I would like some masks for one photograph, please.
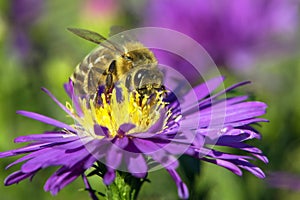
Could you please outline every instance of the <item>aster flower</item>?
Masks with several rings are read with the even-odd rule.
[[[144,11],[139,15],[144,17],[142,24],[145,26],[155,26],[169,28],[187,34],[201,44],[210,55],[218,66],[222,66],[239,69],[252,66],[258,60],[273,53],[281,53],[291,48],[296,38],[296,33],[298,25],[298,1],[290,0],[264,0],[260,1],[244,0],[242,1],[238,0],[212,1],[208,2],[204,1],[192,0],[188,3],[180,0],[151,0],[146,3]],[[178,63],[179,58],[173,58],[166,55],[160,57],[171,66],[180,66]],[[187,74],[190,76],[194,74]],[[177,65],[173,64],[177,62]]]
[[[265,113],[266,103],[251,101],[247,103],[247,96],[223,97],[223,95],[249,82],[239,83],[212,95],[210,89],[216,90],[223,82],[223,77],[217,77],[195,87],[181,97],[174,95],[180,93],[175,90],[166,94],[158,92],[150,96],[141,96],[137,93],[128,91],[124,86],[120,85],[115,87],[109,99],[103,92],[103,86],[99,87],[98,102],[76,96],[72,82],[65,84],[65,89],[72,101],[64,106],[47,90],[43,89],[58,106],[70,117],[74,119],[74,124],[70,125],[40,114],[26,111],[18,111],[19,114],[59,128],[59,131],[48,131],[44,133],[17,137],[15,143],[29,142],[28,146],[0,153],[0,158],[26,154],[6,167],[9,168],[21,162],[21,168],[7,177],[4,185],[11,185],[28,178],[32,179],[37,172],[50,166],[57,166],[61,167],[47,180],[44,186],[45,191],[49,191],[54,195],[81,175],[92,199],[97,199],[96,193],[91,187],[85,173],[91,168],[97,168],[91,174],[99,173],[106,185],[110,186],[118,176],[117,172],[124,171],[136,178],[144,181],[148,172],[159,167],[165,168],[177,185],[179,198],[185,199],[189,197],[188,189],[176,171],[178,164],[177,157],[184,154],[218,165],[227,169],[238,175],[242,175],[242,168],[261,178],[265,177],[263,171],[249,162],[255,158],[267,163],[267,159],[258,148],[249,145],[244,142],[248,140],[260,138],[260,134],[249,125],[267,120],[258,117]],[[246,152],[248,155],[233,154],[216,150],[215,146],[229,147]],[[192,96],[196,96],[196,102],[191,102]],[[198,123],[194,121],[200,116]]]

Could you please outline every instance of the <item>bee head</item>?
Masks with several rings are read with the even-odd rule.
[[[125,77],[125,85],[128,89],[137,91],[142,95],[150,95],[154,93],[156,91],[162,90],[163,88],[163,74],[156,68],[153,67],[145,68],[146,67],[142,68],[135,69],[129,72]]]
[[[157,60],[154,55],[152,51],[145,47],[141,43],[136,42],[132,43],[129,43],[124,46],[125,53],[117,57],[116,61],[117,71],[117,75],[119,79],[128,89],[137,91],[141,94],[152,94],[155,90],[159,90],[162,88],[163,80],[163,74],[158,70],[157,65]]]

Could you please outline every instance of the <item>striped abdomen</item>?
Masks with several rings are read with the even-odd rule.
[[[81,95],[94,94],[97,90],[98,85],[101,84],[105,85],[105,78],[107,78],[103,74],[113,60],[114,59],[114,55],[113,53],[110,49],[104,48],[100,46],[89,54],[82,62],[78,64],[76,68],[74,73],[72,74],[71,79],[72,80],[74,84],[74,88],[77,95]]]

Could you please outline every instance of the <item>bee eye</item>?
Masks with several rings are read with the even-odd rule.
[[[143,77],[144,79],[145,73],[146,75],[148,71],[144,69],[139,70],[135,75],[134,78],[134,83],[136,87],[139,87],[141,84]]]
[[[131,79],[132,79],[131,75],[128,75],[126,79],[126,80],[125,84],[126,88],[130,89],[131,83]]]

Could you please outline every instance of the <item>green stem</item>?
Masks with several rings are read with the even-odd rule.
[[[116,177],[113,183],[108,186],[107,185],[106,194],[106,199],[109,200],[136,200],[142,185],[148,179],[142,179],[134,177],[131,174],[117,171],[116,173]]]

